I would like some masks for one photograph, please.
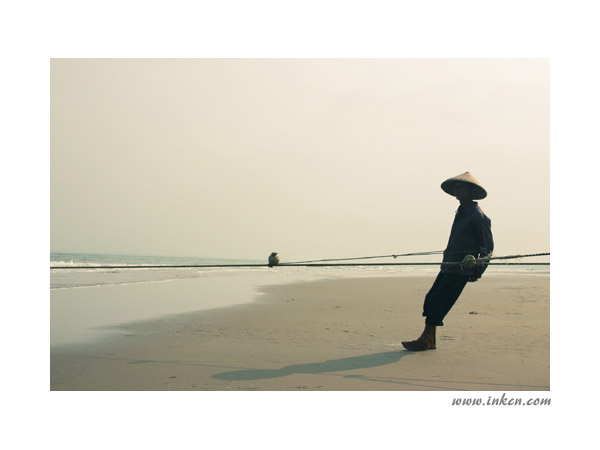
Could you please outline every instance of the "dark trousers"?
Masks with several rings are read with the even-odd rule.
[[[469,276],[458,274],[440,272],[430,290],[426,296],[423,309],[423,314],[426,318],[425,323],[428,325],[443,326],[443,319],[451,309],[462,292],[469,279]]]

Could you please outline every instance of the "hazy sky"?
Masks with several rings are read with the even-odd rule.
[[[232,258],[265,259],[272,250],[280,253],[282,260],[361,256],[444,249],[458,202],[440,189],[442,180],[469,170],[489,192],[479,205],[491,219],[497,255],[550,251],[549,61],[541,59],[156,59],[53,59],[51,63],[51,250],[56,251],[178,255]]]

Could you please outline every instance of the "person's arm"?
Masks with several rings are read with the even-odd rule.
[[[477,236],[480,247],[480,251],[479,258],[491,257],[494,247],[493,238],[491,228],[491,220],[485,216],[481,216],[477,222],[476,226],[477,228]],[[487,268],[487,265],[486,265],[476,267],[473,275],[469,281],[477,281],[483,274]]]

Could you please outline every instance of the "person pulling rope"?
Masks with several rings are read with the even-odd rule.
[[[491,228],[491,221],[483,212],[475,200],[485,199],[487,192],[483,187],[468,171],[444,181],[441,185],[442,190],[457,199],[460,204],[455,216],[439,274],[425,297],[422,314],[425,318],[425,327],[420,337],[412,341],[401,341],[404,348],[410,351],[423,351],[437,348],[436,339],[436,328],[444,325],[443,320],[458,299],[468,282],[476,282],[486,270],[494,248],[494,244]],[[473,248],[481,249],[475,253],[468,250]]]

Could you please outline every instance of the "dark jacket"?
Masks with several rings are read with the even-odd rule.
[[[472,202],[472,204],[465,207],[462,204],[457,210],[446,250],[444,251],[443,262],[461,262],[466,255],[472,255],[476,258],[480,256],[486,256],[492,252],[494,248],[493,239],[491,229],[491,220],[485,215],[476,202]],[[472,268],[461,267],[459,264],[447,265],[442,264],[441,271],[447,273],[453,273],[471,276],[481,277],[487,266],[479,266]]]

